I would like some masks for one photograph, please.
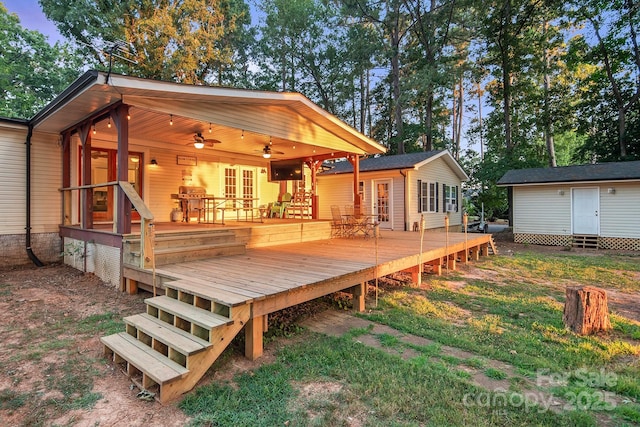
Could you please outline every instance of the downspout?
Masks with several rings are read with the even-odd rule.
[[[407,178],[407,174],[405,171],[401,170],[400,169],[400,173],[403,177],[404,182],[403,185],[404,197],[403,201],[404,205],[403,213],[404,219],[404,231],[408,231],[408,220],[409,208],[408,197]]]
[[[33,125],[29,123],[27,138],[25,143],[26,147],[26,228],[25,226],[26,232],[25,245],[27,254],[31,261],[38,267],[43,267],[44,265],[33,252],[31,245],[31,139],[33,131]]]

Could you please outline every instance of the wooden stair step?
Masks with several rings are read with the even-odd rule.
[[[226,306],[233,307],[253,301],[253,298],[220,289],[213,288],[203,279],[202,281],[190,278],[166,282],[164,286],[175,290],[185,292]]]
[[[165,248],[155,248],[155,254],[157,255],[178,253],[181,252],[190,252],[203,251],[215,249],[225,249],[229,248],[238,249],[243,249],[240,253],[244,253],[245,249],[245,245],[241,243],[232,242],[230,243],[219,243],[198,245],[182,246],[177,246]],[[139,256],[139,251],[132,251],[133,254]]]
[[[232,324],[233,320],[177,300],[164,295],[151,298],[145,299],[146,304],[190,322],[209,330],[224,325]]]
[[[121,332],[116,334],[100,338],[101,342],[113,352],[145,374],[154,381],[159,384],[164,384],[180,378],[187,374],[189,370],[152,349],[125,332]]]
[[[144,333],[187,356],[211,347],[211,343],[167,323],[146,313],[143,313],[123,318],[124,322],[134,327],[138,330]]]

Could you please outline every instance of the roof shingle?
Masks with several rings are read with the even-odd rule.
[[[629,180],[640,179],[640,161],[628,161],[626,162],[616,162],[548,168],[536,168],[528,169],[510,170],[504,174],[497,183],[500,186],[547,183],[577,182],[594,181]]]

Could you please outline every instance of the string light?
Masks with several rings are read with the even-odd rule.
[[[244,130],[242,130],[241,137],[242,141],[244,138]]]
[[[95,136],[96,132],[96,126],[94,122],[93,127],[93,133]]]
[[[212,125],[210,121],[209,126],[209,133],[212,133]]]
[[[171,113],[170,115],[170,121],[169,123],[171,127],[173,124],[173,117]]]
[[[108,128],[111,128],[111,122],[109,117],[108,123],[107,127],[108,125]]]

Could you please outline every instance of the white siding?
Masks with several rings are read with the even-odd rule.
[[[406,229],[411,230],[413,222],[420,222],[420,214],[418,210],[418,194],[417,183],[418,179],[428,182],[437,182],[439,186],[439,212],[425,213],[426,227],[430,229],[444,227],[444,219],[442,185],[458,186],[458,195],[459,211],[449,213],[450,226],[462,224],[462,197],[461,182],[458,176],[449,167],[443,159],[439,158],[428,163],[417,171],[408,171],[406,180],[407,184],[407,202],[408,208]],[[387,179],[393,179],[391,196],[393,200],[392,229],[405,230],[405,179],[397,169],[388,171],[366,172],[360,174],[360,180],[365,182],[365,201],[363,205],[366,212],[371,212],[373,199],[375,195],[373,185],[376,180]],[[331,219],[330,205],[344,206],[353,203],[353,174],[319,176],[318,182],[318,194],[320,198],[320,218]]]
[[[563,185],[548,186],[514,187],[513,192],[513,214],[514,222],[513,229],[514,233],[562,235],[571,235],[571,186]]]
[[[372,213],[373,209],[374,199],[376,196],[374,185],[375,181],[382,180],[390,180],[391,187],[390,194],[392,206],[391,219],[389,226],[393,229],[403,230],[404,226],[403,214],[404,210],[404,179],[397,170],[392,171],[370,172],[360,173],[360,181],[364,182],[364,199],[361,210],[365,213]],[[319,215],[320,219],[331,219],[331,205],[337,205],[342,208],[347,205],[353,205],[353,174],[342,174],[336,175],[318,176],[317,190],[319,198]]]
[[[224,170],[229,167],[237,169],[238,186],[241,186],[241,169],[253,170],[256,181],[256,186],[254,190],[259,200],[256,205],[265,204],[277,200],[279,189],[279,183],[268,182],[267,168],[256,164],[242,164],[232,159],[214,155],[207,152],[194,152],[180,153],[152,149],[146,162],[145,169],[146,194],[145,192],[144,199],[155,217],[156,221],[169,221],[172,209],[178,206],[177,201],[171,198],[171,194],[177,193],[180,186],[185,185],[205,187],[209,195],[224,196]],[[191,166],[177,165],[177,154],[197,157],[197,166]],[[151,158],[155,158],[159,166],[152,166],[148,164]]]
[[[419,222],[421,213],[418,210],[418,192],[417,181],[430,182],[438,182],[438,212],[423,212],[427,229],[438,228],[444,228],[446,214],[443,202],[443,194],[442,185],[458,186],[458,211],[449,213],[449,226],[462,225],[462,184],[460,179],[442,158],[438,158],[421,167],[419,170],[410,172],[408,177],[409,187],[409,226],[411,230],[414,222]]]
[[[10,127],[3,127],[0,133],[0,185],[0,199],[2,203],[0,210],[0,234],[25,234],[26,216],[26,147],[27,128],[22,129]],[[33,233],[52,232],[57,231],[60,220],[60,199],[58,190],[61,182],[61,164],[60,149],[57,144],[57,137],[44,134],[34,134],[32,138],[31,157],[32,169],[31,188],[32,192],[31,203],[32,209],[31,224]]]
[[[600,185],[600,235],[604,237],[640,238],[640,183],[612,183]],[[609,188],[614,189],[615,193],[608,193]]]
[[[571,205],[571,188],[598,187],[600,200],[600,236],[607,237],[640,238],[640,224],[635,218],[640,211],[640,183],[623,183],[613,182],[607,183],[576,185],[561,185],[518,187],[514,187],[513,195],[514,211],[514,233],[531,234],[570,235],[572,230]],[[608,193],[609,188],[615,189],[615,193]]]

